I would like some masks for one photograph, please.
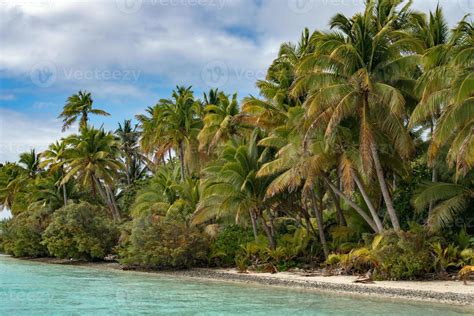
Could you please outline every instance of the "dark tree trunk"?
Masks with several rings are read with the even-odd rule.
[[[251,220],[252,226],[254,237],[255,242],[257,242],[258,238],[257,226],[256,215],[253,210],[249,210],[249,212]]]
[[[63,198],[64,206],[68,205],[67,204],[67,197],[66,184],[64,184],[60,187],[62,187],[63,194]]]
[[[338,220],[338,224],[342,226],[347,226],[347,222],[344,215],[340,205],[340,201],[337,195],[330,189],[329,188],[329,193],[331,196],[332,201],[333,200],[336,210],[336,212]]]
[[[319,237],[323,250],[325,258],[327,258],[329,254],[327,243],[325,236],[324,230],[322,213],[322,209],[320,210],[319,211],[316,198],[314,192],[311,192],[311,197],[312,205],[317,225],[318,229]]]
[[[263,215],[259,217],[262,224],[263,229],[265,232],[269,241],[269,246],[271,249],[275,249],[276,248],[276,244],[275,237],[273,236],[270,228],[266,222],[265,217],[264,219]]]

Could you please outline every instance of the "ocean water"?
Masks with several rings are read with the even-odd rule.
[[[0,255],[0,315],[126,315],[149,314],[194,315],[444,315],[442,316],[470,314],[466,309],[433,305],[380,300],[374,300],[322,294],[312,291],[305,291],[212,281],[200,281],[191,279],[140,273],[102,270],[84,267],[57,265],[24,261]]]

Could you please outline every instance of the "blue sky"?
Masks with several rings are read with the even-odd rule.
[[[62,136],[57,116],[69,95],[85,89],[92,93],[96,106],[110,112],[112,117],[92,119],[92,123],[114,129],[118,122],[142,112],[148,106],[155,104],[158,99],[167,97],[176,85],[192,85],[198,97],[213,86],[230,93],[238,92],[240,98],[250,94],[256,94],[255,81],[264,77],[265,70],[277,53],[280,43],[287,41],[296,41],[304,27],[326,29],[330,17],[339,11],[349,15],[361,9],[363,0],[123,0],[9,0],[0,3],[0,162],[17,160],[18,154],[34,147],[41,151],[54,140]],[[474,11],[474,0],[439,0],[451,25],[467,13]],[[425,11],[435,8],[437,1],[415,0],[414,7]]]

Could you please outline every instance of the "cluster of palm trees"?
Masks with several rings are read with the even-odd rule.
[[[99,203],[105,205],[116,222],[150,211],[158,216],[177,216],[190,225],[224,224],[234,222],[252,227],[256,240],[260,232],[266,236],[271,248],[277,247],[278,225],[287,218],[318,238],[326,257],[330,251],[326,236],[328,222],[345,227],[358,220],[369,232],[378,233],[388,229],[401,230],[408,224],[401,220],[394,196],[398,184],[409,180],[413,160],[423,160],[432,173],[412,196],[413,208],[427,212],[426,223],[431,229],[438,229],[458,216],[472,216],[474,192],[474,25],[467,16],[450,30],[439,7],[428,15],[415,11],[402,1],[368,0],[364,11],[351,17],[337,14],[330,21],[331,30],[327,32],[304,30],[297,44],[285,43],[269,68],[266,79],[256,82],[261,96],[244,98],[240,105],[236,95],[231,96],[215,89],[197,100],[190,87],[177,87],[169,99],[163,99],[137,117],[138,127],[127,120],[113,133],[91,127],[88,123],[89,114],[108,115],[105,111],[93,108],[91,94],[82,91],[69,98],[61,115],[64,130],[79,120],[78,133],[53,144],[40,155],[33,152],[22,155],[19,164],[6,164],[0,174],[0,203],[15,213],[27,210],[29,203],[48,203],[57,207],[67,204],[69,199],[82,199],[86,190]],[[130,209],[120,209],[118,201],[133,185],[148,177]],[[27,193],[48,191],[55,198]],[[24,183],[37,186],[36,190],[27,189]]]

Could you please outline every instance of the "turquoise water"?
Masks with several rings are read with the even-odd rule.
[[[467,314],[467,310],[452,308],[387,301],[362,299],[331,295],[325,295],[309,291],[301,291],[250,285],[196,280],[183,278],[175,278],[158,275],[116,271],[105,271],[92,268],[56,265],[23,261],[0,255],[0,315],[108,315],[163,314],[186,315],[234,315],[238,314],[253,315],[394,315],[456,315]]]

